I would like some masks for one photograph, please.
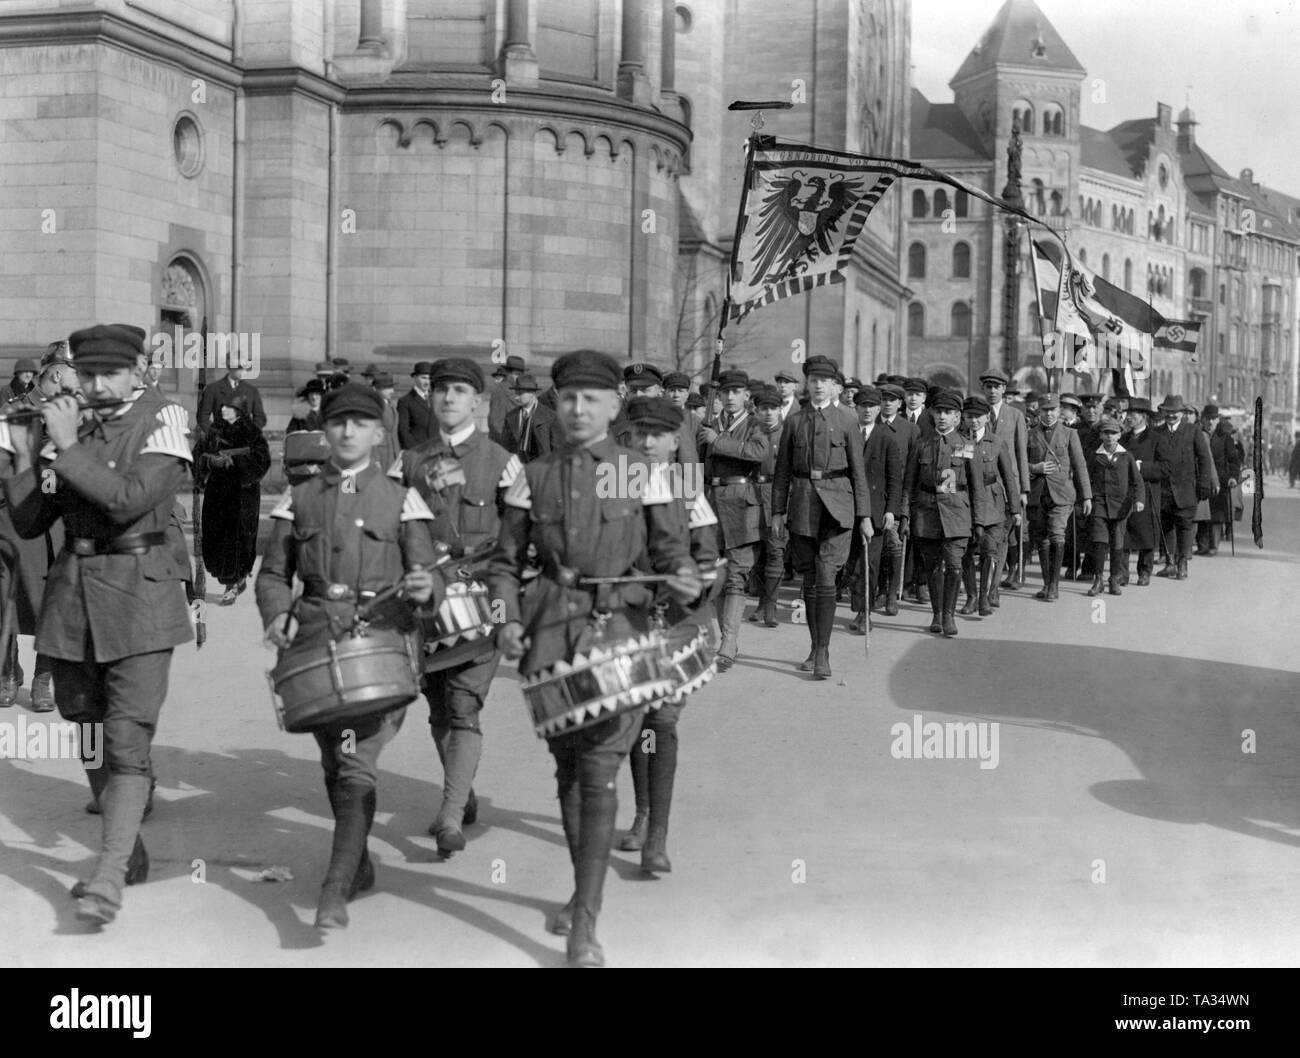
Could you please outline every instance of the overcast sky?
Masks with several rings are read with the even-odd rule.
[[[1156,101],[1170,103],[1177,118],[1191,85],[1191,105],[1197,120],[1196,139],[1231,175],[1252,167],[1257,181],[1300,197],[1300,0],[1038,0],[1038,5],[1088,73],[1082,94],[1082,117],[1085,125],[1105,129],[1127,119],[1155,116]],[[1002,0],[912,0],[912,83],[933,102],[951,102],[949,81],[1002,6]],[[1104,79],[1105,103],[1090,101],[1093,78]]]

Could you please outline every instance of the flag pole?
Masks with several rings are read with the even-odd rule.
[[[1028,237],[1032,272],[1034,280],[1035,296],[1038,313],[1038,325],[1040,342],[1044,339],[1043,330],[1044,311],[1041,299],[1042,288],[1039,275],[1036,250],[1032,233]],[[1048,374],[1048,394],[1054,392],[1052,383],[1053,375],[1049,369]],[[1064,350],[1059,346],[1063,338],[1058,330],[1057,335],[1058,348],[1063,355]]]

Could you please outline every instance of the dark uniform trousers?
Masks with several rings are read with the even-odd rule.
[[[1007,526],[1014,523],[1014,508],[1019,505],[1017,467],[1006,439],[986,429],[982,437],[972,443],[975,457],[968,482],[972,513],[972,533],[963,558],[963,578],[968,602],[978,595],[986,604],[990,588],[995,586],[1007,545]],[[981,574],[977,585],[977,564]]]
[[[433,536],[459,554],[471,553],[496,539],[500,527],[500,490],[512,483],[523,468],[519,458],[477,431],[458,445],[449,445],[440,434],[402,455],[399,475],[404,484],[416,488],[434,515]],[[435,831],[448,825],[460,827],[473,796],[472,786],[481,756],[482,732],[479,718],[501,657],[495,650],[489,656],[426,674],[421,685],[430,709],[430,726],[444,770],[443,801],[434,825]]]
[[[488,562],[490,596],[503,602],[506,622],[520,621],[529,642],[517,669],[523,678],[570,660],[596,642],[597,609],[607,615],[601,633],[606,642],[618,642],[650,629],[652,593],[643,584],[596,591],[573,586],[572,577],[626,576],[645,555],[654,572],[666,573],[691,564],[685,511],[667,476],[650,475],[652,483],[639,500],[621,493],[608,497],[597,490],[602,467],[646,465],[645,455],[621,446],[608,436],[587,446],[566,445],[530,462],[504,496],[505,507],[498,543]],[[617,770],[641,731],[645,708],[640,705],[584,730],[546,739],[556,766],[556,785],[564,831],[575,876],[571,941],[591,936],[600,907],[615,823]],[[528,562],[530,544],[543,570],[520,599],[521,575]]]
[[[112,418],[90,420],[79,427],[77,443],[47,463],[11,477],[4,484],[15,528],[27,540],[42,535],[61,517],[66,545],[48,572],[35,648],[54,660],[56,706],[65,720],[103,723],[106,768],[92,767],[83,752],[90,784],[101,805],[103,821],[102,851],[86,894],[116,906],[150,788],[151,742],[167,687],[167,676],[172,648],[193,638],[183,584],[188,575],[166,540],[176,494],[188,478],[189,445],[184,428],[158,398],[138,390],[127,407]],[[57,488],[51,493],[45,488],[44,469],[54,472]]]
[[[767,433],[769,443],[768,451],[761,468],[758,488],[761,512],[761,542],[755,564],[762,578],[760,596],[762,604],[770,608],[769,615],[774,618],[780,583],[784,574],[788,541],[788,530],[783,526],[778,533],[772,525],[772,483],[783,424],[779,423]]]

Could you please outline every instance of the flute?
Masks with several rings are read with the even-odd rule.
[[[9,411],[0,411],[0,422],[21,425],[29,424],[42,416],[41,405],[25,405]],[[117,408],[132,402],[128,399],[109,398],[79,402],[79,409],[83,411]]]

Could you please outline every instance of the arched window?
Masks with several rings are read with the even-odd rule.
[[[1032,105],[1026,101],[1020,100],[1013,104],[1013,120],[1018,120],[1020,129],[1024,134],[1034,134],[1034,113]]]
[[[926,251],[923,243],[917,242],[910,246],[908,254],[908,278],[925,278],[926,272]]]
[[[954,247],[952,261],[952,278],[970,278],[970,245],[965,242],[958,242]]]
[[[1108,254],[1103,254],[1102,261],[1102,278],[1109,282],[1110,279],[1110,259]]]
[[[1059,104],[1046,104],[1042,113],[1042,120],[1041,135],[1046,136],[1052,136],[1059,137],[1063,135],[1063,111]]]
[[[955,213],[956,217],[961,218],[967,217],[969,207],[968,202],[969,196],[965,191],[957,190],[955,197]]]
[[[1059,191],[1053,191],[1050,196],[1051,214],[1054,216],[1061,216],[1063,208],[1063,197]]]
[[[971,331],[971,310],[968,304],[962,300],[953,304],[950,315],[951,335],[955,337],[970,337]]]
[[[934,215],[941,217],[949,207],[947,193],[942,189],[937,189],[934,194]]]
[[[1078,251],[1078,256],[1080,263],[1086,265],[1087,263],[1087,254],[1086,249],[1081,247]]]
[[[922,304],[914,301],[909,304],[908,311],[908,330],[909,336],[916,337],[924,336],[924,308]]]
[[[1132,288],[1132,261],[1126,258],[1124,266],[1124,289],[1131,292]]]
[[[927,200],[925,192],[920,189],[913,191],[912,202],[912,218],[923,218],[927,216]]]
[[[1120,215],[1118,206],[1113,204],[1112,207],[1112,230],[1120,230]]]

